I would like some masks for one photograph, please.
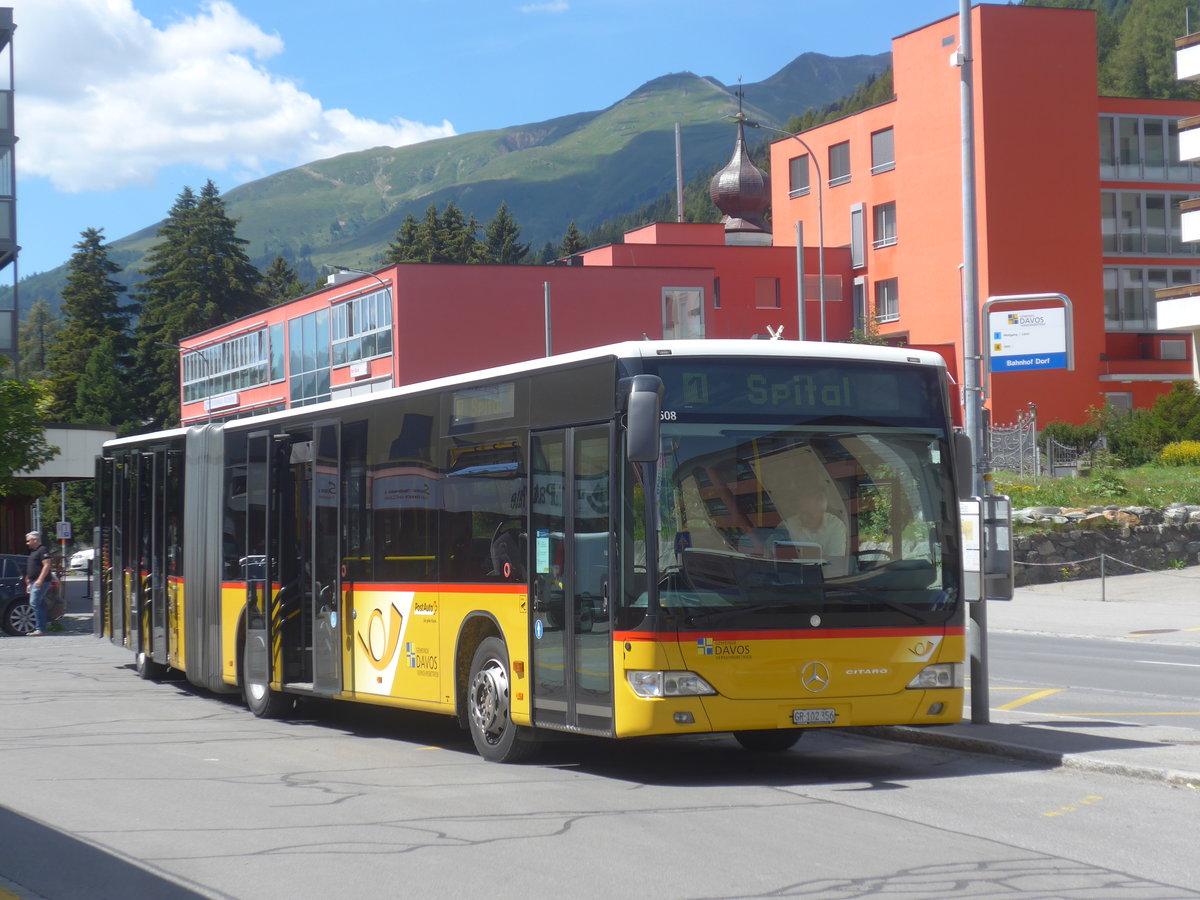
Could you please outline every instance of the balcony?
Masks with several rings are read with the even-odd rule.
[[[1188,243],[1200,241],[1200,198],[1191,198],[1179,203],[1179,207],[1181,214],[1181,228],[1180,237],[1183,242]]]
[[[1192,116],[1179,119],[1177,124],[1179,129],[1178,138],[1179,158],[1181,162],[1193,162],[1200,161],[1200,116]]]
[[[1176,53],[1176,71],[1178,80],[1200,80],[1200,33],[1193,33],[1175,40]]]

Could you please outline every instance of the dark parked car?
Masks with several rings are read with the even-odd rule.
[[[27,563],[27,556],[14,554],[0,554],[0,629],[11,635],[26,635],[35,630],[35,615],[24,582]],[[65,612],[65,598],[58,578],[51,572],[52,583],[46,595],[47,611],[51,622],[59,620]]]

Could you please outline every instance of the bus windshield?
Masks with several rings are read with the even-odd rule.
[[[847,428],[825,425],[751,427],[743,424],[664,423],[656,493],[661,609],[692,623],[720,621],[727,625],[794,627],[819,616],[825,626],[927,623],[944,619],[958,602],[957,567],[942,564],[959,553],[947,445],[942,430],[885,426]]]

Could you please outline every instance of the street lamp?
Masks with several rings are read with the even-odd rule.
[[[390,330],[390,344],[392,387],[396,386],[398,382],[396,341],[397,343],[397,334],[395,328],[398,310],[395,309],[395,296],[391,284],[380,278],[377,274],[364,270],[339,264],[328,263],[324,264],[324,268],[340,272],[348,272],[372,278],[382,286],[387,293],[389,309],[392,314],[392,326]]]
[[[209,366],[210,362],[204,348],[196,347],[185,347],[179,344],[163,341],[156,341],[155,345],[174,349],[180,352],[179,364],[180,374],[180,388],[183,389],[185,357],[189,355],[196,357],[200,363],[203,382],[208,390],[207,382],[211,379],[212,371]],[[207,419],[211,422],[212,416],[211,406],[208,397],[200,397],[204,402],[204,406]],[[181,402],[187,402],[185,398],[181,398]]]
[[[823,180],[820,166],[816,154],[806,142],[796,134],[791,132],[748,119],[740,109],[737,114],[728,117],[740,123],[746,127],[768,131],[791,138],[799,143],[806,151],[816,171],[817,179],[818,229],[818,273],[819,281],[818,290],[820,314],[820,341],[826,341],[826,324],[823,221]],[[798,304],[803,294],[803,285],[798,283]],[[799,313],[801,320],[801,334],[803,334],[803,308]],[[802,253],[802,247],[797,251]]]

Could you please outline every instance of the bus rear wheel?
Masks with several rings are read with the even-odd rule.
[[[514,763],[527,758],[532,750],[532,742],[527,735],[528,729],[515,725],[511,719],[509,662],[506,645],[498,637],[488,637],[481,642],[473,655],[466,699],[469,728],[475,746],[481,757],[491,762]]]
[[[801,738],[805,732],[797,730],[762,730],[733,732],[736,741],[747,751],[764,753],[771,752],[783,752],[792,748]]]
[[[144,680],[159,681],[163,679],[167,673],[168,667],[152,660],[144,650],[137,653],[135,667],[138,676]]]
[[[268,681],[248,675],[253,669],[247,664],[251,639],[246,639],[243,652],[242,673],[242,690],[244,701],[252,713],[259,718],[280,718],[288,712],[292,705],[292,698],[272,690]]]

